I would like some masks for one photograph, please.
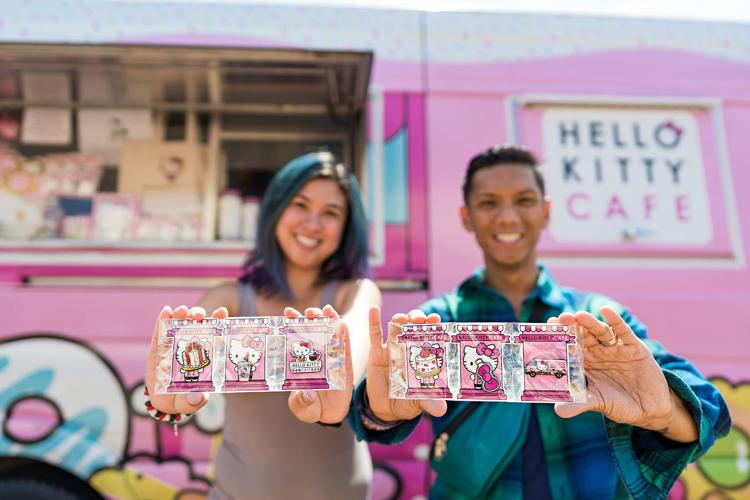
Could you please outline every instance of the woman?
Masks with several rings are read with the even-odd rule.
[[[214,317],[280,315],[296,316],[303,309],[309,317],[323,313],[336,318],[336,311],[344,311],[343,320],[349,328],[353,381],[362,378],[368,355],[367,319],[369,306],[380,303],[380,294],[373,282],[363,277],[368,273],[366,221],[356,178],[329,153],[311,153],[292,160],[272,179],[261,205],[258,227],[257,247],[248,258],[245,274],[237,282],[222,285],[208,291],[196,307],[163,308],[159,318],[201,318],[211,309]],[[223,442],[215,461],[215,483],[208,498],[367,498],[372,474],[370,458],[365,444],[357,441],[348,427],[309,425],[300,421],[336,424],[345,418],[345,412],[325,414],[322,409],[343,406],[327,403],[350,398],[351,388],[342,391],[226,394]],[[207,402],[207,394],[154,395],[152,391],[157,361],[155,344],[158,333],[155,327],[146,375],[146,382],[154,409],[166,413],[193,413]],[[326,305],[323,309],[311,306]]]

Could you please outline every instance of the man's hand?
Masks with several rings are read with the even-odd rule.
[[[580,311],[574,314],[564,313],[550,321],[583,328],[584,366],[587,382],[587,402],[582,404],[576,403],[556,403],[555,412],[563,418],[570,418],[586,411],[600,412],[613,421],[660,432],[672,440],[690,443],[698,438],[697,429],[692,418],[678,397],[672,393],[660,367],[645,344],[635,335],[629,326],[616,311],[608,307],[601,307],[600,312],[606,322],[599,321],[590,313]]]
[[[205,405],[208,401],[208,393],[192,393],[171,395],[167,394],[155,394],[154,387],[157,376],[159,363],[158,346],[161,321],[165,319],[194,319],[198,321],[203,320],[207,314],[202,307],[194,307],[189,309],[184,304],[172,310],[170,306],[165,306],[158,315],[153,331],[149,353],[148,355],[145,376],[145,383],[148,390],[151,403],[158,410],[164,413],[193,413]],[[213,318],[222,319],[228,316],[227,308],[222,307],[215,310],[212,314]]]
[[[389,385],[390,369],[387,343],[383,344],[383,333],[381,323],[380,309],[376,306],[371,308],[369,313],[370,331],[370,352],[367,368],[366,389],[371,411],[380,420],[387,421],[410,420],[416,417],[423,411],[437,417],[444,415],[447,410],[447,403],[443,400],[431,400],[391,399],[389,395]],[[440,316],[434,313],[427,317],[421,310],[413,310],[408,314],[398,314],[394,315],[389,325],[388,342],[395,342],[395,338],[400,332],[401,325],[409,323],[425,324],[440,323]]]
[[[293,391],[290,395],[288,401],[289,409],[299,420],[309,423],[319,422],[332,424],[340,422],[346,418],[351,404],[353,380],[352,358],[350,340],[347,325],[341,320],[340,327],[340,339],[345,347],[345,363],[346,376],[345,387],[340,390],[316,391]],[[316,317],[324,316],[334,319],[340,319],[339,315],[332,306],[328,305],[323,308],[306,308],[305,317],[312,319]],[[285,317],[294,318],[301,316],[300,312],[288,306],[284,312]]]

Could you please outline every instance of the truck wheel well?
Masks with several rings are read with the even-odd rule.
[[[0,481],[5,478],[22,479],[27,479],[37,482],[52,484],[64,491],[70,493],[83,500],[103,500],[102,496],[85,481],[74,475],[62,469],[40,461],[19,457],[0,457]]]

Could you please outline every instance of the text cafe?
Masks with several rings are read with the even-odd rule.
[[[544,156],[544,166],[550,195],[555,204],[551,220],[551,232],[557,241],[569,241],[573,238],[598,243],[608,243],[630,239],[660,243],[705,244],[712,239],[712,227],[706,185],[699,127],[696,117],[687,110],[554,108],[544,111],[541,124]]]

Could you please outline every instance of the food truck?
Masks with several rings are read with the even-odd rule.
[[[540,245],[540,258],[565,285],[600,291],[629,306],[668,349],[692,360],[724,392],[734,419],[731,433],[685,472],[670,494],[672,498],[742,498],[750,495],[750,419],[748,367],[750,348],[742,329],[750,320],[750,276],[744,246],[750,234],[750,201],[741,192],[749,184],[750,72],[750,28],[744,24],[618,18],[198,2],[69,2],[6,0],[0,32],[0,395],[0,491],[70,498],[204,498],[212,477],[211,460],[221,439],[223,400],[217,397],[177,434],[147,416],[142,402],[143,366],[153,322],[162,305],[193,304],[207,287],[237,277],[252,245],[258,200],[273,173],[288,160],[310,150],[329,149],[355,170],[367,197],[373,275],[382,290],[386,317],[453,288],[481,263],[479,251],[460,223],[461,179],[469,157],[492,144],[523,143],[541,159],[553,207],[550,225]],[[376,465],[373,498],[425,498],[432,478],[427,460],[431,433],[425,423],[403,445],[370,447]]]
[[[533,359],[526,364],[524,372],[531,377],[535,377],[538,375],[552,375],[557,378],[561,378],[567,374],[566,364],[565,360],[553,359]]]

